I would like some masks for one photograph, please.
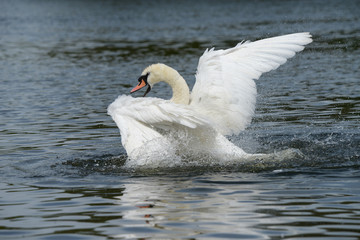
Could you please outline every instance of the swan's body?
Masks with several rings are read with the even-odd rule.
[[[130,92],[134,92],[147,85],[148,89],[145,94],[150,91],[154,84],[161,81],[168,83],[174,92],[170,101],[157,98],[135,98],[123,95],[118,97],[108,108],[108,112],[113,118],[120,130],[123,145],[130,159],[141,165],[148,164],[149,158],[142,157],[154,153],[165,153],[180,154],[184,152],[191,154],[203,154],[220,159],[239,159],[253,155],[246,153],[226,139],[224,135],[237,134],[248,126],[254,113],[256,98],[256,87],[255,82],[262,74],[278,67],[304,48],[305,44],[312,42],[310,33],[297,33],[251,42],[243,42],[232,48],[225,50],[206,50],[199,61],[196,77],[196,82],[191,93],[185,81],[177,71],[163,64],[155,64],[146,68],[139,79],[139,84]]]

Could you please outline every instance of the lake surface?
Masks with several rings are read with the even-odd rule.
[[[122,1],[0,1],[0,239],[360,239],[360,5],[358,1]],[[271,153],[290,148],[298,149],[305,156],[275,163],[258,161],[232,166],[203,166],[138,171],[125,169],[126,154],[116,125],[106,113],[107,106],[119,95],[128,93],[145,67],[152,63],[162,62],[177,69],[192,87],[198,59],[207,47],[228,48],[243,40],[253,40],[300,31],[310,31],[315,39],[305,50],[275,71],[263,75],[257,83],[259,93],[256,113],[252,125],[238,136],[232,136],[231,140],[250,153]],[[170,88],[155,87],[149,95],[165,98],[171,97]]]

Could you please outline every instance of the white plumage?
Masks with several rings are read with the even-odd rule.
[[[277,68],[298,52],[304,49],[304,45],[312,42],[310,33],[297,33],[251,42],[247,41],[227,50],[206,50],[200,58],[196,75],[196,82],[190,95],[186,82],[177,71],[163,64],[154,64],[145,69],[139,79],[139,85],[131,91],[136,91],[143,87],[148,86],[148,91],[159,81],[167,82],[173,88],[173,99],[165,100],[157,98],[134,98],[123,95],[118,97],[108,108],[108,112],[113,118],[120,130],[123,145],[130,159],[137,164],[143,165],[155,163],[149,156],[170,151],[174,154],[180,154],[186,152],[193,154],[203,154],[222,159],[231,159],[251,156],[227,140],[223,135],[237,134],[248,126],[254,113],[256,100],[256,86],[254,81],[259,78],[261,74]],[[142,158],[145,154],[148,158]]]

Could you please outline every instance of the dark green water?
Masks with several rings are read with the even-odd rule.
[[[360,227],[360,9],[360,1],[102,1],[0,1],[0,239],[360,239]],[[251,127],[231,140],[249,152],[272,152],[295,147],[306,156],[302,159],[293,159],[278,163],[255,162],[228,167],[222,166],[168,169],[132,172],[122,168],[126,157],[117,128],[106,112],[106,108],[118,95],[128,93],[145,67],[151,63],[162,62],[177,69],[192,87],[198,59],[207,47],[228,48],[245,39],[253,40],[300,31],[311,31],[315,41],[298,55],[276,71],[266,74],[257,82],[259,95],[256,114]],[[150,96],[169,98],[171,93],[158,87],[153,89]]]

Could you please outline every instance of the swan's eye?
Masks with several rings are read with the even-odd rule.
[[[148,82],[147,80],[148,80],[149,73],[145,74],[147,75],[141,75],[138,80],[139,84],[139,86],[142,82],[143,80],[147,86]]]

